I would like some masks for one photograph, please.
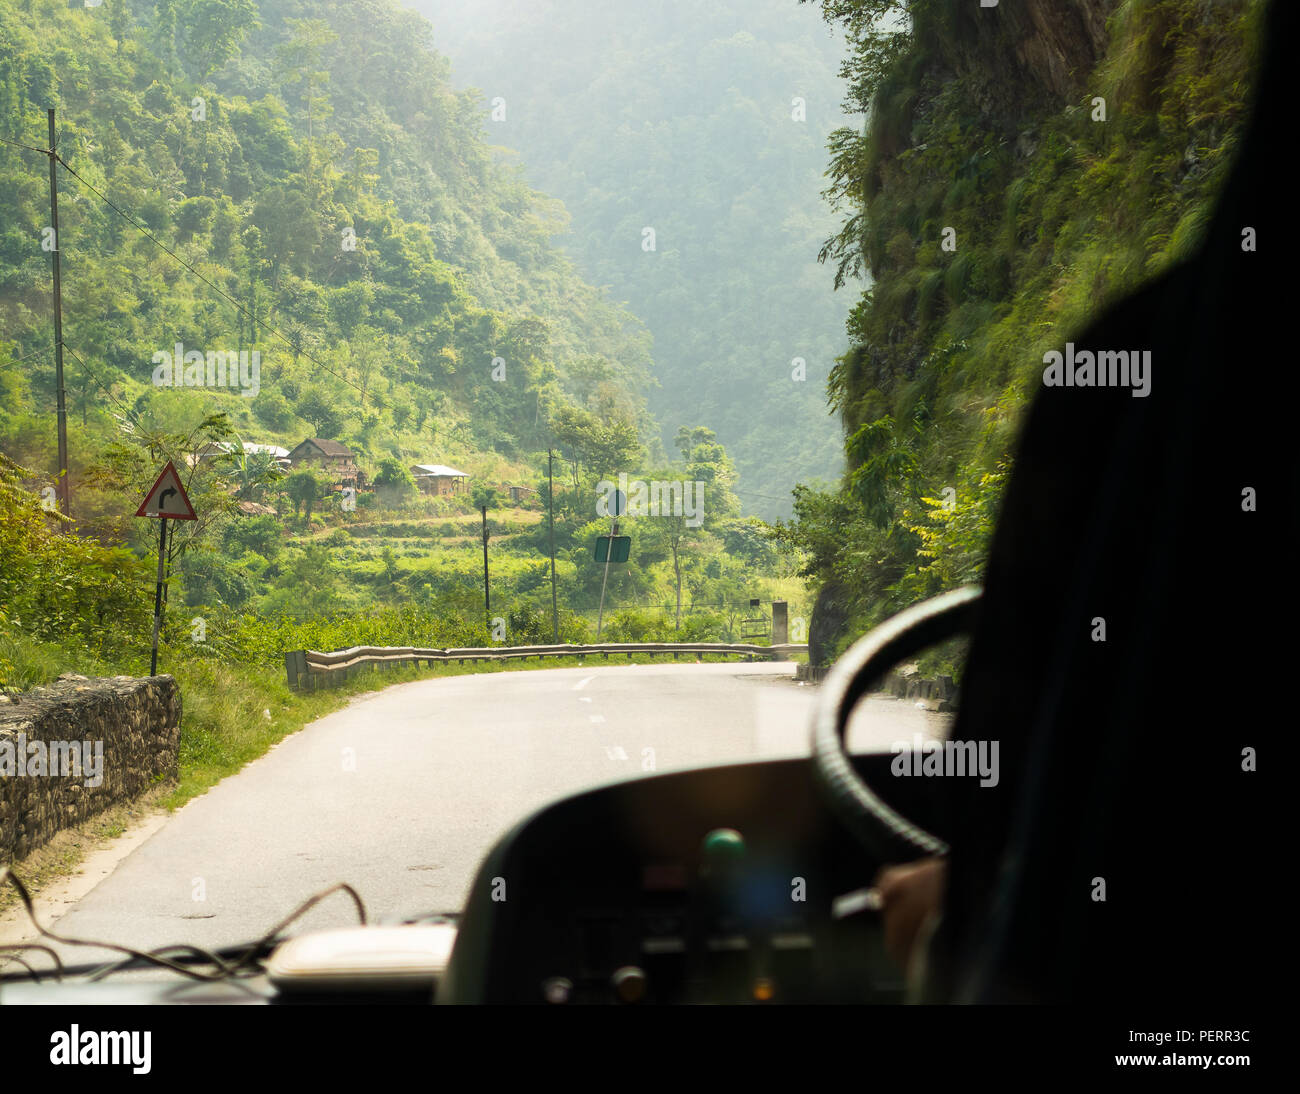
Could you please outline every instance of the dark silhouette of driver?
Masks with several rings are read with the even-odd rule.
[[[1283,191],[1297,137],[1283,54],[1296,40],[1296,5],[1275,0],[1271,7],[1253,113],[1201,249],[1192,259],[1148,284],[1072,339],[1079,349],[1151,350],[1151,393],[1135,398],[1129,388],[1043,387],[1032,401],[991,551],[953,738],[999,740],[1003,770],[996,788],[961,779],[937,831],[952,845],[948,858],[884,872],[885,920],[896,948],[907,951],[927,907],[942,906],[940,925],[928,949],[927,999],[955,1002],[1213,1002],[1230,1006],[1254,1000],[1279,958],[1278,830],[1265,812],[1285,773],[1277,747],[1294,722],[1292,678],[1297,491],[1295,271],[1288,269],[1296,237]]]

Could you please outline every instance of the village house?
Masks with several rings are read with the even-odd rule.
[[[411,474],[420,490],[426,494],[439,495],[447,495],[466,492],[468,473],[444,465],[430,464],[415,464],[410,467]]]
[[[289,457],[289,450],[277,445],[242,442],[243,451],[249,455],[260,453],[268,454],[283,470],[287,470],[290,464]],[[219,456],[233,452],[236,446],[234,442],[214,442],[206,444],[196,451],[192,463],[197,464],[207,463]]]
[[[341,486],[359,487],[364,485],[364,475],[358,468],[354,454],[345,445],[333,440],[315,438],[302,441],[287,456],[290,466],[294,471],[306,466],[319,469]]]

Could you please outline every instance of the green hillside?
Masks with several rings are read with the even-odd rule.
[[[1262,4],[1248,0],[1076,0],[1059,19],[1042,0],[1002,11],[928,0],[909,3],[910,23],[890,0],[822,0],[823,14],[851,34],[850,98],[872,116],[866,129],[842,128],[832,139],[831,192],[844,220],[824,254],[855,301],[847,326],[853,345],[832,373],[829,391],[843,422],[848,475],[837,492],[802,490],[782,539],[808,553],[805,571],[822,586],[816,629],[827,636],[827,656],[878,621],[922,597],[979,578],[1022,411],[1041,381],[1044,352],[1063,344],[1102,308],[1178,260],[1195,245],[1226,174],[1245,113]]]
[[[547,452],[554,452],[556,572],[564,638],[594,633],[606,587],[606,637],[734,636],[749,596],[783,597],[806,613],[801,587],[740,509],[732,460],[705,425],[681,431],[668,455],[644,403],[653,370],[645,327],[580,277],[551,240],[567,219],[563,207],[530,188],[484,144],[477,96],[455,91],[426,21],[383,0],[351,2],[110,1],[93,9],[35,0],[0,7],[0,257],[5,340],[0,343],[0,442],[12,536],[0,573],[1,609],[19,639],[64,643],[138,672],[146,651],[157,525],[132,514],[165,460],[179,467],[201,520],[172,527],[165,640],[185,653],[276,663],[284,647],[327,644],[528,642],[551,638]],[[630,562],[605,575],[593,561],[600,480],[618,476],[705,484],[701,518],[633,514],[622,522],[635,544]],[[52,512],[56,447],[46,106],[56,106],[71,520]],[[310,437],[342,443],[358,477],[296,465],[287,472],[255,445],[291,449]],[[442,494],[416,490],[414,464],[446,464],[468,473],[468,489]],[[492,612],[484,612],[480,506],[489,507]],[[30,574],[62,556],[68,595],[30,584]]]
[[[828,413],[825,385],[836,358],[845,350],[844,322],[850,300],[832,293],[832,276],[815,261],[821,241],[834,230],[834,219],[822,198],[826,135],[841,124],[843,38],[794,0],[740,0],[619,5],[596,0],[407,0],[410,6],[428,14],[455,65],[454,82],[480,89],[487,138],[515,155],[532,182],[563,200],[574,216],[561,242],[586,276],[629,304],[653,334],[657,385],[647,396],[667,442],[679,427],[708,424],[735,459],[744,510],[767,518],[790,515],[790,490],[797,482],[837,479],[843,467],[835,420]]]
[[[6,139],[45,148],[45,106],[59,107],[59,151],[73,172],[63,175],[62,250],[70,409],[82,429],[94,433],[91,410],[106,403],[138,426],[220,410],[243,438],[291,446],[308,434],[340,439],[364,456],[460,460],[487,449],[510,456],[545,443],[550,415],[585,402],[598,378],[608,378],[609,416],[639,422],[649,366],[647,334],[636,320],[582,281],[549,242],[565,213],[494,162],[478,135],[473,101],[449,89],[446,63],[433,51],[428,24],[386,3],[209,2],[109,3],[81,9],[53,1],[5,4],[0,14],[0,91]],[[4,428],[5,449],[20,460],[50,467],[49,446],[22,412],[41,413],[53,402],[48,259],[38,244],[49,219],[44,158],[8,143],[0,153],[3,284],[0,301],[12,362]],[[178,344],[201,351],[258,349],[262,376],[258,397],[209,390],[202,401],[150,386],[153,354]],[[92,441],[74,443],[74,477],[81,478]],[[351,64],[354,44],[364,38],[370,62]],[[110,208],[110,201],[158,240],[153,242]]]

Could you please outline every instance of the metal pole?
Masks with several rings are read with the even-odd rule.
[[[48,111],[49,157],[49,179],[51,214],[51,226],[53,233],[53,290],[56,386],[58,466],[57,492],[62,513],[66,516],[70,514],[70,496],[68,474],[65,391],[64,387],[61,300],[60,240],[58,219],[55,132],[55,109],[51,107]]]
[[[485,611],[489,628],[491,624],[489,582],[488,555],[488,533],[486,519],[487,508],[485,504],[481,507],[482,519],[482,529],[484,578]]]
[[[601,634],[603,623],[603,602],[605,597],[605,593],[611,554],[613,544],[612,537],[614,533],[611,533],[609,548],[607,552],[607,558],[602,581],[602,585],[598,613],[598,622],[597,639],[599,640]]]
[[[553,462],[553,451],[548,448],[548,480],[549,484],[548,497],[550,565],[552,593],[553,643],[558,645],[558,616],[555,563]]]
[[[157,661],[160,627],[162,612],[162,599],[164,579],[164,571],[166,555],[166,534],[167,518],[160,518],[160,534],[152,642],[151,663],[150,676],[157,675]]]
[[[623,500],[621,493],[615,490],[615,512],[612,522],[604,574],[602,581],[602,587],[598,613],[598,624],[597,639],[600,637],[603,621],[603,604],[610,562],[612,557],[613,540],[619,533],[618,518],[621,514],[621,508]]]

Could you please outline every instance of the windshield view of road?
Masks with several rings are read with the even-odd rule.
[[[795,685],[790,665],[647,665],[458,677],[397,686],[353,702],[285,741],[266,756],[179,811],[73,906],[45,909],[60,933],[150,949],[183,938],[202,946],[230,945],[258,935],[306,897],[343,878],[355,886],[376,918],[461,909],[476,869],[499,835],[534,810],[563,796],[608,781],[700,765],[807,755],[812,690]],[[859,707],[853,743],[887,750],[892,741],[943,735],[948,717],[884,696]],[[304,918],[303,926],[343,926],[356,920],[350,904],[325,904]],[[0,943],[30,938],[22,917],[13,914],[0,923]],[[61,947],[65,961],[108,960],[112,954]]]
[[[1273,632],[1295,534],[1294,386],[1277,319],[1288,312],[1285,73],[1295,5],[1273,0],[0,0],[0,1004],[18,1012],[138,1003],[153,1024],[32,1025],[24,1062],[159,1075],[187,1065],[175,1003],[282,1016],[312,1004],[325,1043],[341,1009],[379,1005],[875,1005],[885,1040],[918,1047],[906,1007],[940,1005],[950,1061],[977,1044],[1022,1067],[1065,1037],[1083,1075],[1153,1067],[1251,1071],[1258,965],[1232,948],[1255,934],[1278,872],[1262,855],[1274,719],[1245,719],[1235,651]],[[1216,870],[1249,881],[1208,918],[1204,886]],[[1242,1011],[1173,1018],[1161,1008],[1231,1003]],[[1031,1028],[996,1016],[1002,1004],[1031,1005]],[[1052,1013],[1058,1003],[1087,1008],[1078,1025]]]

